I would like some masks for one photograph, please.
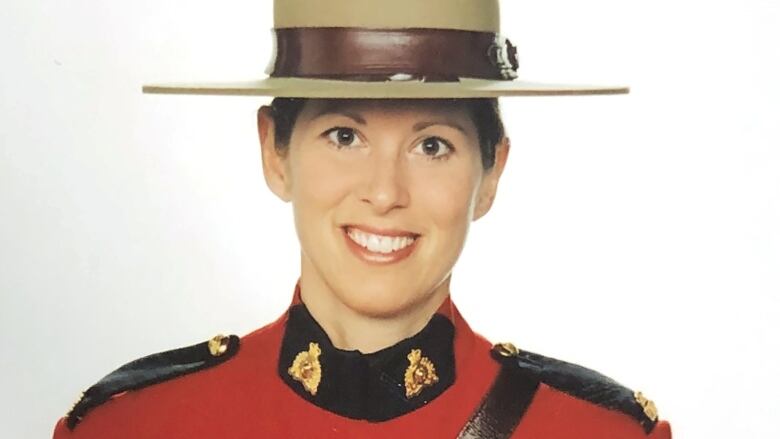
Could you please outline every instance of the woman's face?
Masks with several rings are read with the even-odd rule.
[[[296,228],[302,249],[302,276],[317,277],[307,282],[323,285],[344,305],[363,315],[388,317],[401,314],[432,298],[448,278],[465,242],[470,223],[489,209],[506,155],[507,144],[500,145],[496,166],[490,171],[483,171],[476,127],[464,108],[428,101],[331,100],[308,100],[294,125],[286,154],[279,156],[273,149],[272,120],[261,111],[260,128],[266,177],[270,187],[280,198],[292,202]]]

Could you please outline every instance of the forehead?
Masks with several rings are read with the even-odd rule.
[[[469,119],[466,104],[460,100],[454,99],[311,99],[306,101],[301,114],[301,118],[315,118],[323,115],[344,113],[357,115],[370,113],[371,117],[394,116],[402,115],[407,116],[416,116],[428,118]]]

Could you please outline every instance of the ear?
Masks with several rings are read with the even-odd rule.
[[[475,207],[473,220],[477,220],[486,214],[490,209],[495,199],[499,180],[503,172],[508,156],[510,148],[510,143],[509,138],[505,137],[496,145],[495,160],[494,166],[483,176],[481,184],[478,190],[476,207]]]
[[[268,106],[263,106],[258,111],[257,117],[258,131],[261,148],[262,163],[265,180],[270,190],[281,199],[286,202],[290,201],[290,185],[291,183],[289,169],[287,165],[287,153],[283,153],[277,150],[275,138],[275,127],[273,118],[271,114],[271,108]]]

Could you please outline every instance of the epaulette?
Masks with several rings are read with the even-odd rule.
[[[68,427],[72,430],[86,415],[89,411],[107,401],[113,396],[123,392],[139,389],[221,364],[235,355],[239,349],[240,341],[236,335],[225,336],[217,335],[210,340],[190,346],[154,354],[132,361],[109,374],[85,391],[71,409],[66,416]]]
[[[493,347],[493,356],[503,363],[509,362],[510,366],[533,371],[539,381],[559,391],[614,411],[619,411],[636,419],[648,434],[652,431],[658,420],[658,414],[654,403],[643,396],[641,392],[635,392],[613,380],[597,372],[578,365],[520,350],[510,343],[499,343]]]

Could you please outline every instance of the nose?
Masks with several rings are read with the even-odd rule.
[[[408,190],[406,173],[402,161],[399,157],[388,154],[384,157],[378,157],[369,164],[366,170],[366,177],[359,193],[361,201],[369,205],[378,214],[385,214],[396,208],[402,208],[408,206],[410,195]]]

